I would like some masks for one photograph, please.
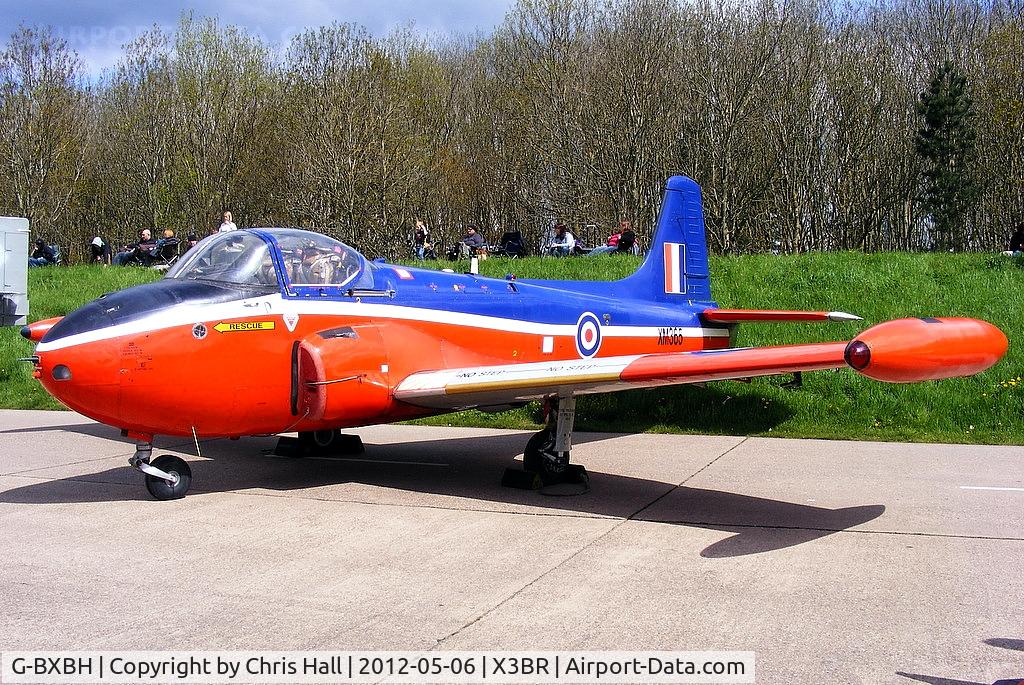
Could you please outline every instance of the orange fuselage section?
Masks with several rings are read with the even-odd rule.
[[[137,433],[218,437],[350,427],[426,415],[437,411],[395,401],[391,390],[409,374],[426,370],[579,358],[575,335],[509,330],[512,326],[489,327],[418,319],[406,312],[404,318],[324,313],[330,303],[321,303],[312,314],[272,296],[246,302],[192,309],[188,314],[171,309],[136,323],[102,329],[48,344],[46,338],[37,351],[39,378],[48,391],[72,409],[105,423]],[[635,335],[606,336],[599,356],[664,352],[667,341],[677,351],[727,347],[729,336],[680,335],[681,328],[668,333],[644,329]],[[249,316],[224,316],[249,310]]]

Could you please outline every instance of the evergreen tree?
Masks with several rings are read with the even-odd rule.
[[[915,149],[922,161],[924,182],[920,197],[923,207],[932,219],[933,245],[935,249],[963,249],[966,243],[965,218],[979,199],[979,189],[973,178],[975,140],[973,102],[968,92],[966,79],[951,62],[946,61],[939,67],[926,90],[920,94],[916,109],[923,121],[915,137]]]

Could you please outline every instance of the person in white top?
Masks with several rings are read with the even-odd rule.
[[[236,224],[232,221],[232,215],[230,211],[225,211],[223,214],[223,221],[219,228],[219,232],[225,232],[237,230]]]
[[[555,236],[553,241],[548,247],[548,254],[558,257],[568,256],[572,254],[576,244],[576,240],[573,234],[569,231],[565,225],[561,223],[557,223],[555,227]]]

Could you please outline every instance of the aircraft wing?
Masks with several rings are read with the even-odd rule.
[[[664,353],[441,370],[416,373],[403,380],[394,391],[395,398],[417,406],[458,409],[479,406],[492,406],[537,399],[556,394],[588,394],[662,385],[687,383],[843,367],[845,342],[760,348],[736,348],[712,351]]]
[[[806,371],[849,367],[874,379],[891,382],[907,382],[972,375],[992,366],[1005,352],[1008,344],[1001,330],[985,322],[969,319],[904,319],[882,323],[867,330],[852,341],[704,351],[664,353],[434,370],[411,374],[394,388],[394,398],[416,406],[451,409],[503,405],[556,395],[610,392],[634,388],[732,379]]]

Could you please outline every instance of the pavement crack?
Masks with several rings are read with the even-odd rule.
[[[639,515],[682,487],[694,478],[712,466],[727,455],[740,447],[748,441],[750,437],[744,437],[741,441],[726,450],[714,458],[709,462],[674,486],[628,516],[626,520],[635,520]]]
[[[614,532],[621,526],[628,522],[628,518],[619,520],[607,530],[579,548],[556,564],[541,573],[490,608],[480,614],[449,634],[437,640],[431,651],[441,648],[443,644],[490,615],[522,594],[543,579],[567,564],[581,554]]]
[[[685,479],[631,514],[618,520],[604,532],[579,548],[556,564],[541,573],[490,608],[470,620],[454,631],[438,640],[433,649],[439,649],[443,644],[495,612],[568,563],[612,534],[622,526],[631,521],[639,514],[677,489],[725,456],[745,443],[749,439],[745,437],[739,442],[723,452]]]
[[[351,504],[374,507],[390,507],[402,509],[419,509],[458,512],[483,513],[516,516],[545,517],[571,519],[621,521],[626,519],[617,515],[590,514],[575,512],[515,511],[492,508],[467,507],[387,502],[378,502],[349,498],[334,498],[330,497],[300,496],[288,493],[212,490],[192,488],[190,492],[194,494],[223,494],[247,497],[263,497],[283,499],[290,499],[331,504]],[[135,484],[112,480],[93,480],[82,477],[59,477],[26,475],[20,474],[0,474],[0,478],[10,477],[45,482],[66,482],[96,485],[110,485],[135,487]],[[124,469],[131,468],[125,464]]]
[[[284,493],[236,491],[228,494],[233,494],[242,496],[279,498],[328,503],[339,503],[381,507],[391,507],[405,509],[420,509],[459,512],[486,513],[517,516],[549,517],[571,519],[618,520],[627,520],[615,515],[589,514],[576,512],[516,511],[493,508],[479,507],[449,506],[414,503],[379,502],[347,498],[341,498],[302,496]],[[192,492],[198,493],[215,494],[225,492],[216,490],[205,490],[193,488]]]
[[[11,476],[17,476],[30,477],[23,475],[46,470],[107,460],[119,458],[129,458],[135,454],[134,449],[129,452],[120,453],[93,458],[33,468],[10,472],[0,473],[0,477]],[[154,452],[161,450],[169,450],[180,451],[176,448],[191,444],[191,440],[152,448]],[[65,479],[55,478],[51,480],[73,480],[71,479]]]
[[[0,474],[0,476],[16,476],[37,478],[45,480],[64,480],[57,478],[50,478],[31,476],[27,476],[24,474],[30,474],[35,472],[89,463],[99,461],[104,461],[120,457],[124,458],[129,457],[134,454],[134,450],[131,452],[127,452],[122,454],[118,454],[57,464],[11,472]]]

